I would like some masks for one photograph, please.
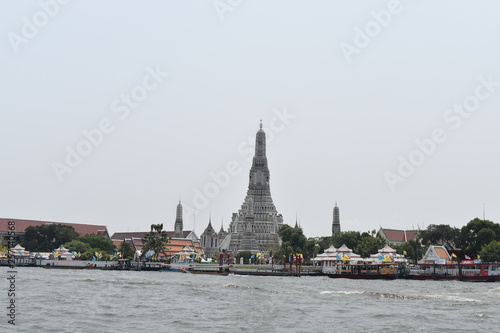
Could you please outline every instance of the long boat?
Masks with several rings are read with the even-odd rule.
[[[436,263],[432,264],[420,264],[410,269],[409,274],[404,277],[406,278],[416,280],[454,280],[474,282],[491,282],[500,281],[500,263],[483,263],[472,260],[466,260],[459,263],[445,264],[440,264]]]
[[[41,266],[42,268],[51,269],[86,269],[90,267],[87,265],[78,265],[62,264],[52,264],[48,263],[45,265]]]
[[[184,273],[199,274],[204,274],[221,275],[226,276],[230,274],[230,272],[229,268],[233,266],[229,265],[199,265],[190,267],[180,271]]]
[[[119,268],[118,263],[110,261],[110,262],[85,261],[73,260],[58,260],[40,259],[36,259],[35,264],[40,267],[48,269],[87,269],[110,270],[115,270]]]
[[[331,278],[365,279],[394,279],[398,278],[398,265],[391,263],[366,263],[354,264],[341,263],[330,266],[323,267],[323,274],[324,274]]]

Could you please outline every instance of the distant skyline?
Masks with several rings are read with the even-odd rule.
[[[476,217],[488,219],[500,223],[500,187],[498,146],[500,141],[500,44],[498,40],[500,3],[489,0],[478,5],[468,1],[357,1],[353,3],[334,1],[213,1],[86,2],[47,0],[36,2],[6,2],[0,12],[0,64],[1,68],[0,131],[0,217],[106,225],[110,231],[148,231],[152,223],[163,223],[166,230],[173,230],[179,198],[184,206],[184,229],[203,233],[211,214],[214,230],[226,227],[245,199],[255,137],[261,118],[266,132],[271,192],[277,211],[284,216],[284,223],[294,225],[297,217],[307,237],[331,235],[335,201],[340,209],[341,230],[367,231],[380,228],[415,229],[438,223],[460,227]]]

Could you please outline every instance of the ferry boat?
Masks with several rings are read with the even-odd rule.
[[[491,282],[500,281],[500,263],[475,263],[474,261],[466,262],[462,261],[459,267],[460,280],[464,281],[475,282]]]
[[[331,278],[367,279],[394,279],[398,278],[398,265],[391,263],[366,263],[346,264],[342,263],[337,265],[323,267],[323,273]]]
[[[416,280],[456,280],[474,282],[489,282],[500,281],[500,263],[482,263],[476,260],[466,260],[459,263],[451,263],[443,264],[439,263],[427,264],[420,264],[414,267],[410,268],[408,275],[405,276],[405,278]]]

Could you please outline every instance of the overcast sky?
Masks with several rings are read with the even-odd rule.
[[[214,228],[226,227],[245,199],[255,136],[262,118],[268,139],[267,149],[274,203],[287,224],[294,224],[297,215],[306,236],[330,235],[334,203],[339,202],[342,230],[366,231],[382,227],[408,229],[443,223],[459,227],[482,215],[484,203],[486,218],[500,223],[499,131],[500,117],[500,3],[496,1],[310,1],[219,0],[215,1],[66,1],[5,1],[0,12],[0,153],[0,216],[4,217],[107,225],[109,231],[147,231],[152,223],[164,223],[167,230],[173,230],[177,202],[181,199],[185,207],[183,228],[203,232],[211,212]]]

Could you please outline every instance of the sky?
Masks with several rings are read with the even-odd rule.
[[[425,228],[432,223],[461,227],[476,216],[500,223],[499,131],[500,115],[500,26],[498,1],[393,1],[264,1],[260,0],[96,1],[43,0],[3,2],[0,14],[0,206],[0,217],[106,225],[111,234],[120,231],[148,231],[152,223],[164,223],[165,229],[173,230],[177,203],[181,200],[184,207],[184,229],[203,233],[210,216],[215,229],[228,226],[232,215],[239,210],[246,194],[256,132],[261,118],[267,135],[267,152],[272,196],[277,209],[290,226],[298,221],[307,237],[330,236],[335,202],[340,206],[341,230],[365,231],[383,228],[408,229]]]

